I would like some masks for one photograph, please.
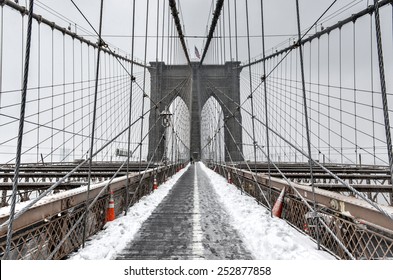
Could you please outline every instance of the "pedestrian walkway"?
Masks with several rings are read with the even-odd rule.
[[[246,250],[243,243],[235,229],[230,225],[228,215],[221,206],[207,176],[198,164],[193,164],[189,168],[177,182],[168,194],[151,215],[143,224],[132,241],[128,244],[124,250],[117,255],[116,259],[252,259],[252,255]]]

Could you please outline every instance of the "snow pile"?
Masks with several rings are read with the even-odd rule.
[[[135,234],[140,228],[143,223],[151,214],[158,205],[168,193],[172,187],[186,170],[190,167],[188,166],[177,173],[166,182],[160,185],[159,188],[149,195],[144,197],[132,207],[128,211],[127,216],[120,216],[115,220],[105,225],[104,229],[91,238],[90,240],[86,242],[85,248],[80,249],[79,251],[71,255],[69,259],[74,260],[86,259],[87,260],[96,260],[113,259],[117,253],[121,251],[133,238]]]
[[[317,250],[317,245],[307,236],[302,234],[290,226],[284,220],[270,217],[270,213],[265,208],[258,204],[254,198],[241,194],[240,190],[233,185],[227,183],[226,179],[211,170],[201,163],[199,165],[205,172],[209,178],[216,193],[220,201],[229,215],[234,228],[238,231],[249,251],[253,254],[256,259],[268,259],[277,260],[281,259],[292,260],[331,259],[336,259],[326,252]]]

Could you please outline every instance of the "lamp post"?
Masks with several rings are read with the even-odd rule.
[[[167,142],[166,137],[167,139],[168,133],[167,129],[171,124],[171,118],[172,114],[168,109],[166,106],[165,108],[161,113],[160,115],[162,119],[162,126],[165,128],[163,140],[164,140],[164,151],[163,160],[165,164],[166,166],[167,164]]]

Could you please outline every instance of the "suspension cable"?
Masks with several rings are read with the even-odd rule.
[[[16,194],[18,190],[19,173],[21,161],[21,154],[22,148],[24,123],[26,106],[27,92],[27,87],[29,75],[29,69],[30,55],[31,43],[32,21],[33,10],[34,4],[34,0],[30,0],[29,6],[28,17],[27,36],[26,41],[25,58],[24,65],[23,84],[23,88],[21,97],[20,120],[19,125],[17,146],[16,161],[13,182],[12,192],[10,213],[9,218],[9,224],[7,232],[6,249],[3,258],[4,260],[8,259],[12,244],[13,224],[15,217]]]
[[[268,163],[269,191],[269,196],[270,202],[272,198],[271,187],[271,171],[270,166],[271,164],[270,153],[269,128],[268,108],[267,101],[267,88],[265,76],[266,76],[266,63],[265,59],[263,61],[263,76],[260,78],[264,79],[264,90],[265,112],[265,120],[267,128],[266,129],[266,137],[267,159]],[[263,0],[260,1],[261,9],[261,19],[262,41],[262,52],[263,58],[265,58],[265,39],[264,16]],[[271,208],[270,211],[272,217],[273,213]]]
[[[87,187],[87,196],[85,205],[84,222],[84,227],[82,240],[83,248],[85,245],[86,234],[87,228],[87,213],[88,201],[90,197],[91,174],[92,170],[92,162],[94,150],[94,146],[95,128],[96,124],[97,104],[98,88],[98,84],[100,65],[100,59],[101,47],[103,46],[103,42],[101,38],[102,27],[103,17],[103,0],[101,0],[100,10],[99,25],[99,29],[98,38],[99,42],[98,43],[99,47],[97,52],[96,69],[95,91],[94,95],[93,112],[92,124],[91,133],[91,138],[89,152],[89,167]]]
[[[377,42],[378,59],[379,63],[379,68],[382,97],[385,127],[386,140],[388,159],[389,157],[389,166],[390,170],[391,182],[392,186],[391,203],[393,202],[393,151],[391,135],[389,114],[388,101],[386,91],[386,86],[384,64],[383,53],[381,28],[380,24],[379,5],[379,0],[374,0],[375,13],[374,15],[375,19],[375,23]]]
[[[360,192],[353,187],[320,163],[311,158],[312,162],[312,164],[316,165],[320,167],[328,174],[333,178],[338,181],[344,186],[361,198],[388,218],[393,220],[393,215],[392,215],[388,213],[382,208],[377,204],[372,201],[366,197]],[[270,127],[269,126],[269,131],[276,135],[276,136],[280,138],[287,144],[297,151],[302,155],[308,158],[308,156],[306,152],[292,143],[280,134],[274,130]],[[227,98],[231,98],[226,95],[226,93],[214,87],[211,87]],[[267,125],[257,118],[256,117],[256,121],[257,121],[261,124],[266,127],[266,126]],[[232,102],[237,106],[241,106],[238,104],[232,100]],[[246,110],[244,110],[248,115],[252,114]]]
[[[126,195],[125,204],[128,205],[129,195],[129,189],[130,185],[129,178],[129,171],[130,157],[131,127],[129,126],[128,130],[128,134],[127,155],[127,166],[126,170],[127,175],[126,182]],[[133,60],[134,54],[134,49],[135,21],[135,0],[133,0],[132,9],[132,33],[131,54],[131,60]],[[131,79],[130,91],[129,112],[129,125],[130,125],[132,121],[132,112],[131,107],[132,109],[133,93],[133,80]],[[134,64],[131,64],[131,74],[133,77],[134,69]],[[125,215],[127,215],[128,206],[125,209]]]
[[[144,54],[144,64],[146,64],[147,58],[148,38],[148,34],[149,6],[149,0],[147,0],[146,3],[146,21],[145,25],[146,27],[145,32],[145,36],[144,47],[145,45]],[[142,90],[143,94],[141,110],[141,115],[145,114],[144,113],[145,101],[146,96],[145,92],[146,86],[146,68],[144,68],[143,75],[143,81]],[[139,175],[141,171],[142,157],[142,151],[143,153],[142,146],[142,142],[144,123],[144,118],[141,119],[140,139],[140,143],[139,164]]]
[[[317,211],[316,207],[315,192],[314,180],[312,159],[311,144],[310,131],[309,124],[308,109],[306,96],[305,81],[304,67],[303,56],[302,44],[301,43],[300,18],[299,5],[298,0],[296,0],[297,22],[298,31],[298,35],[300,62],[301,75],[302,87],[303,98],[304,116],[307,140],[308,153],[310,172],[310,178],[312,191],[313,195],[314,211]],[[316,233],[318,247],[318,251],[320,248],[320,243],[319,232],[317,229]],[[319,217],[317,215],[317,228],[318,228]]]
[[[207,40],[205,45],[203,49],[203,53],[200,62],[200,66],[202,65],[208,50],[213,36],[216,28],[219,17],[220,17],[224,2],[224,0],[217,0],[213,18],[211,23]]]

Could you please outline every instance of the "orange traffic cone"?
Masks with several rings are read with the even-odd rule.
[[[154,175],[154,179],[153,188],[154,190],[158,189],[158,187],[156,175]]]
[[[304,222],[304,227],[303,228],[306,233],[309,233],[309,229],[307,221],[305,224]]]
[[[231,184],[232,184],[232,181],[230,172],[228,172],[228,183]]]
[[[278,198],[273,207],[272,212],[273,216],[280,218],[281,218],[282,211],[283,207],[283,200],[285,192],[285,188],[283,188]]]
[[[110,197],[108,206],[107,211],[106,218],[106,222],[115,220],[115,214],[114,203],[113,192],[111,189],[110,193]]]

